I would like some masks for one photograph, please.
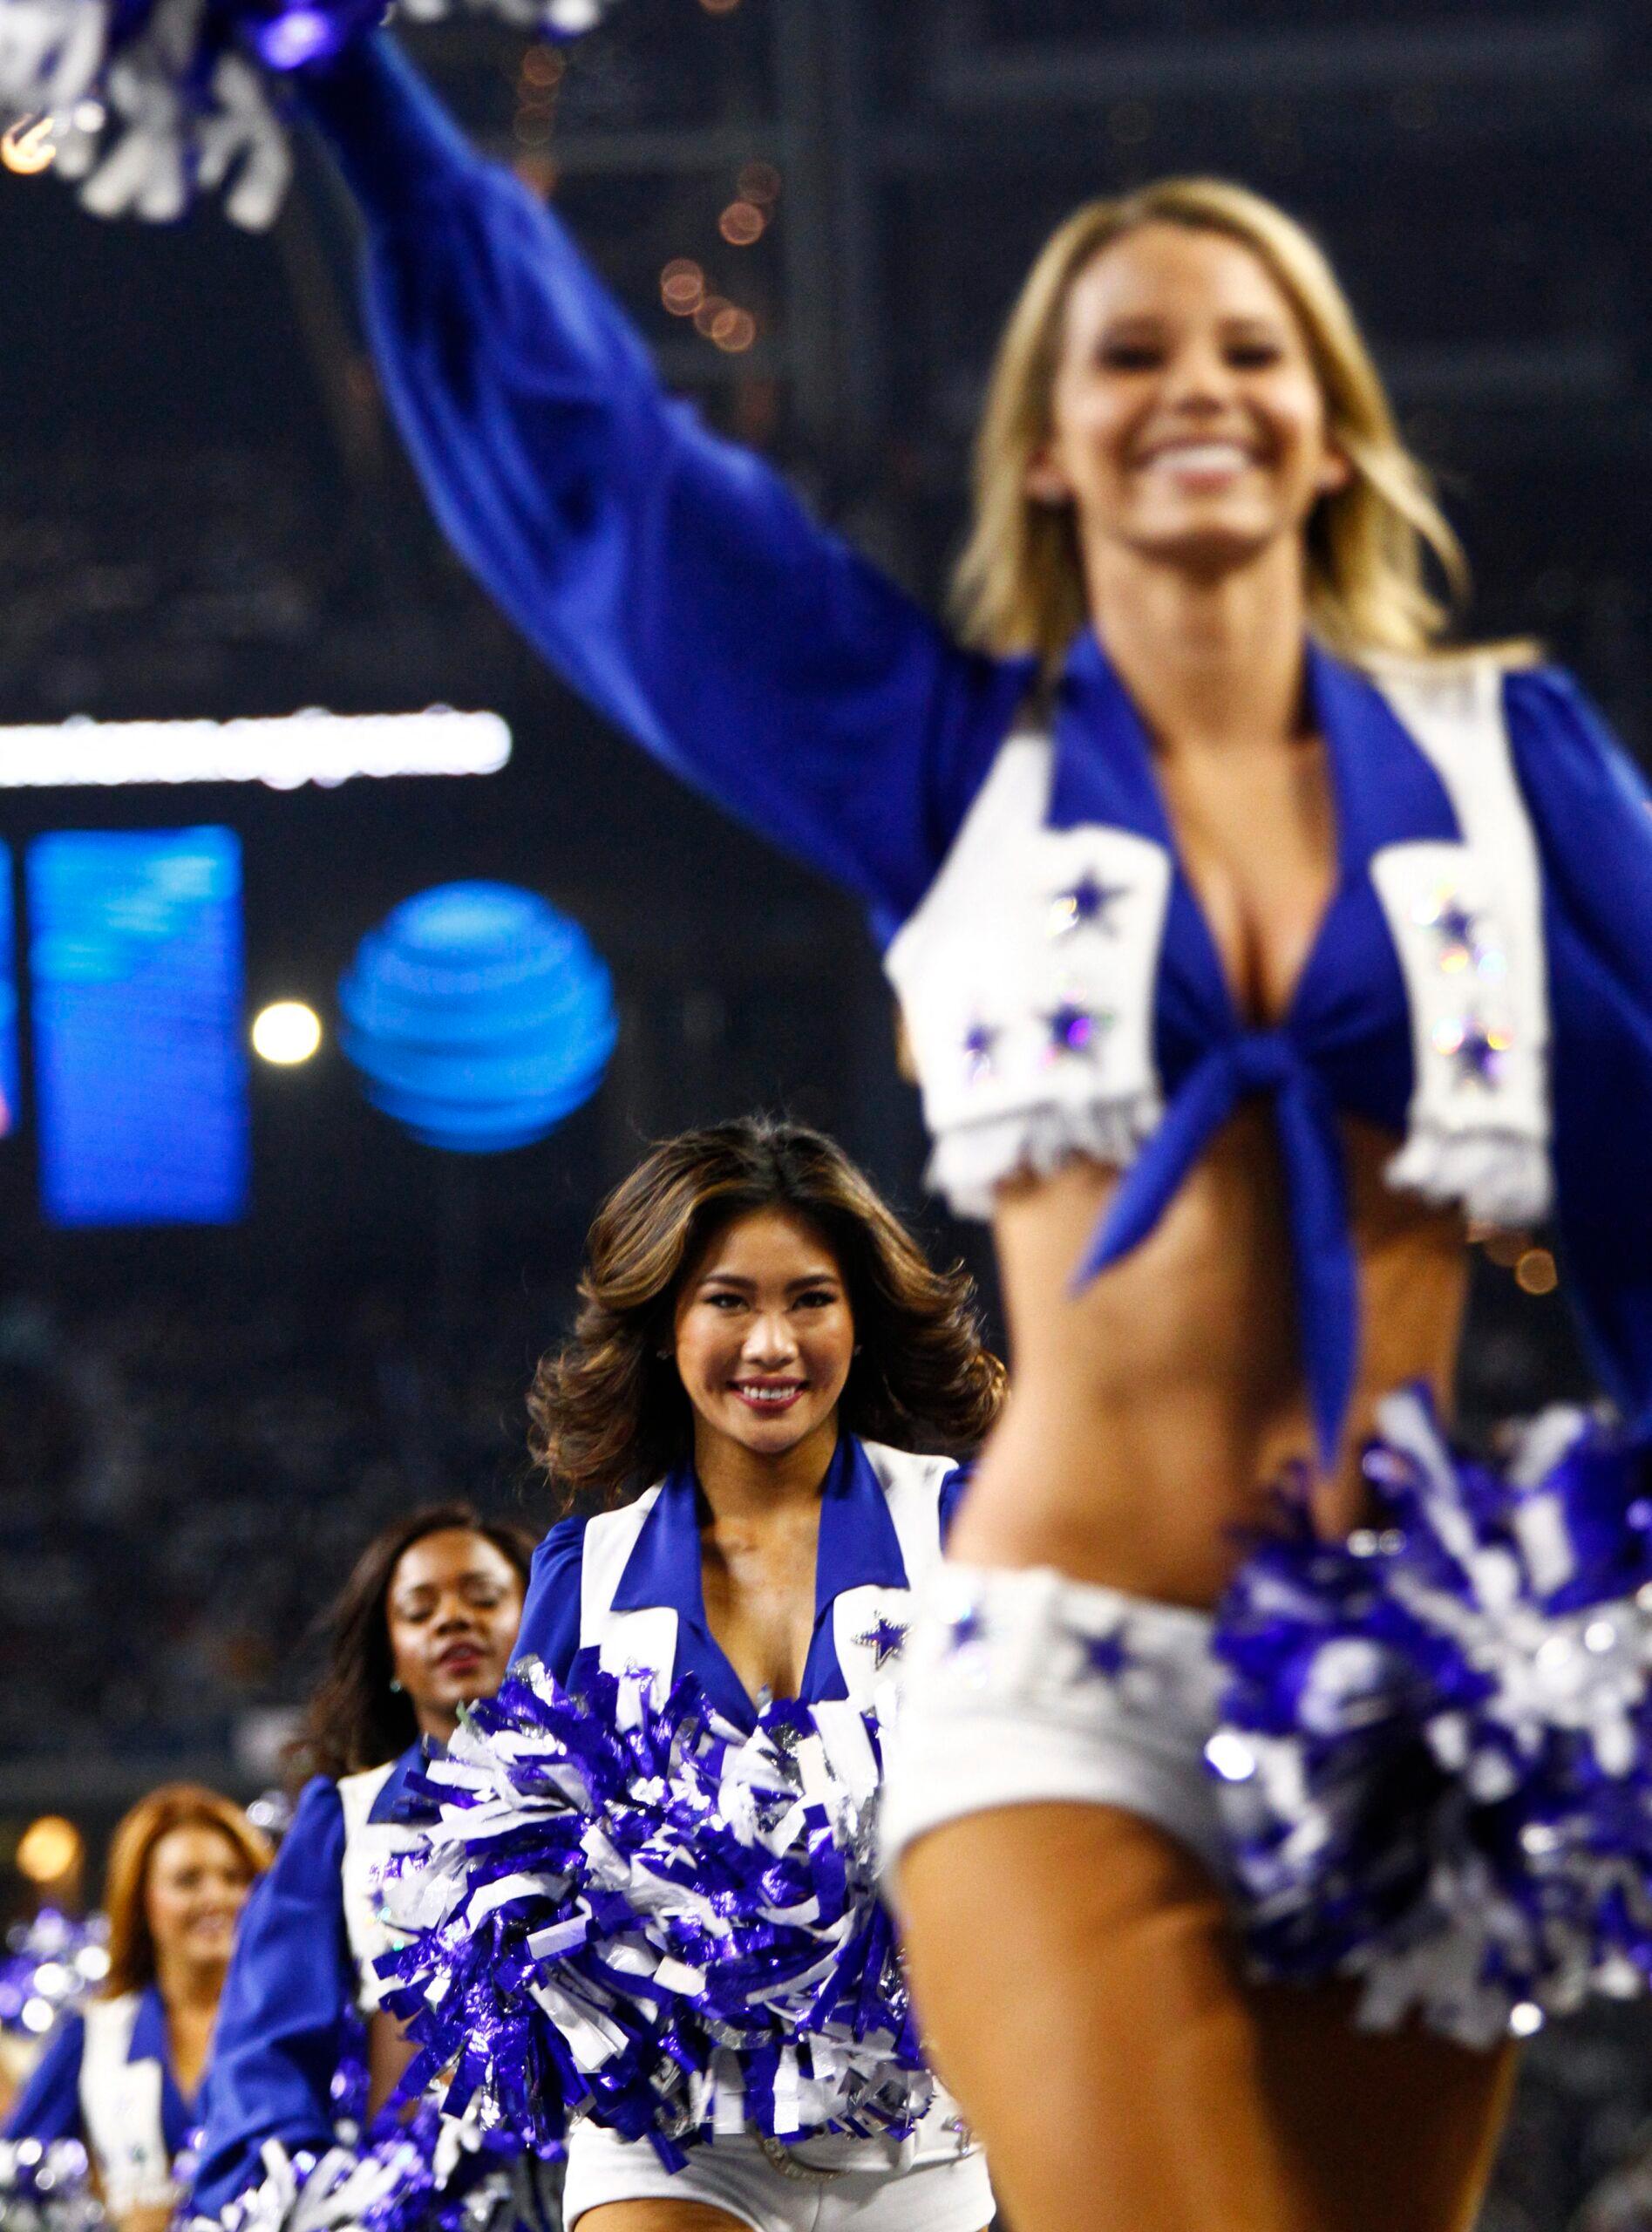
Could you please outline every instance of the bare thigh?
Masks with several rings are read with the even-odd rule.
[[[1249,1985],[1220,1892],[1192,1855],[1151,1825],[1114,1808],[1052,1805],[998,1809],[950,1823],[917,1841],[901,1862],[899,1888],[914,1990],[941,2069],[985,2143],[996,2187],[1016,2232],[1457,2232],[1472,2223],[1507,2099],[1511,2057],[1475,2054],[1422,2033],[1373,2038],[1352,2031],[1343,1994]]]
[[[698,2202],[649,2198],[599,2204],[584,2211],[576,2221],[577,2232],[751,2232],[747,2222],[717,2207]]]

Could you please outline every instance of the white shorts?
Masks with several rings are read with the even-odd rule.
[[[987,1569],[948,1563],[924,1586],[902,1656],[899,1719],[886,1740],[886,1773],[880,1820],[881,1858],[887,1869],[914,1839],[949,1821],[999,1807],[1052,1801],[1119,1807],[1152,1822],[1191,1849],[1220,1881],[1227,1876],[1213,1780],[1204,1753],[1215,1725],[1223,1674],[1212,1657],[1209,1616],[1072,1580],[1048,1569]]]
[[[819,2149],[785,2150],[749,2133],[717,2137],[691,2149],[683,2169],[668,2171],[648,2142],[631,2142],[600,2127],[581,2122],[569,2136],[563,2223],[574,2232],[582,2214],[603,2204],[642,2199],[672,2199],[715,2206],[758,2232],[985,2232],[996,2212],[984,2158],[977,2147],[918,2159],[892,2168],[875,2147],[860,2151],[874,2158],[878,2167],[810,2169],[803,2158],[845,2152],[830,2141]]]

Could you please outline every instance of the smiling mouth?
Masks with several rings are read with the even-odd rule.
[[[440,1655],[436,1663],[438,1669],[444,1671],[471,1671],[480,1664],[483,1654],[479,1647],[468,1644],[452,1646]]]
[[[1142,461],[1144,470],[1160,470],[1187,477],[1224,477],[1245,470],[1258,461],[1251,450],[1240,443],[1223,440],[1207,440],[1200,442],[1171,445],[1150,453]]]
[[[732,1382],[732,1391],[752,1412],[770,1415],[784,1412],[798,1401],[805,1391],[806,1383],[795,1382]]]

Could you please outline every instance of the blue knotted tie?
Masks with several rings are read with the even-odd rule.
[[[1335,1462],[1351,1392],[1357,1343],[1357,1272],[1348,1221],[1345,1175],[1334,1104],[1315,1070],[1286,1031],[1245,1032],[1211,1051],[1199,1062],[1173,1096],[1158,1127],[1127,1172],[1090,1243],[1073,1284],[1079,1289],[1134,1249],[1153,1229],[1189,1173],[1242,1099],[1261,1092],[1273,1096],[1286,1181],[1290,1242],[1297,1290],[1300,1334],[1320,1459],[1328,1468]]]

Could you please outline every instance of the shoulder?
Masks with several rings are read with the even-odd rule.
[[[583,1557],[586,1533],[593,1522],[592,1514],[580,1514],[566,1518],[553,1526],[537,1546],[533,1555],[531,1568],[532,1585],[538,1585],[541,1580],[577,1571]]]
[[[326,1776],[316,1776],[301,1791],[290,1826],[282,1839],[272,1867],[253,1895],[255,1902],[269,1885],[269,1896],[293,1889],[316,1877],[336,1876],[344,1843],[344,1814],[340,1783]]]
[[[78,2123],[78,2086],[87,2044],[85,2014],[76,2013],[65,2018],[50,2036],[43,2053],[1,2127],[7,2140],[50,2139],[68,2134]]]
[[[355,1834],[371,1815],[377,1800],[393,1775],[405,1766],[406,1753],[374,1767],[340,1778],[335,1787],[347,1838]]]
[[[956,1460],[948,1456],[911,1452],[863,1439],[859,1444],[887,1498],[939,1502],[948,1480],[961,1470]]]

